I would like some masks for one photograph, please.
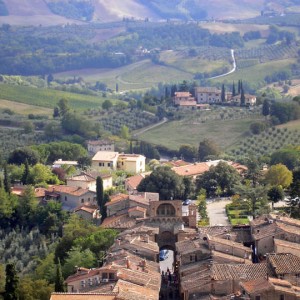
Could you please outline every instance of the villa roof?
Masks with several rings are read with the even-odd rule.
[[[175,97],[191,97],[192,96],[191,93],[187,92],[175,92]]]
[[[198,93],[221,93],[221,90],[220,90],[215,87],[197,87],[195,89],[197,94]]]
[[[79,187],[74,187],[63,185],[56,185],[47,189],[47,192],[52,193],[63,193],[75,196],[81,196],[87,193],[91,193],[96,194],[95,192],[88,190],[90,189],[86,189]]]
[[[88,213],[92,214],[96,211],[100,209],[96,206],[83,205],[81,206],[80,206],[74,209],[74,212],[77,212],[81,210],[82,211],[84,211]]]
[[[98,151],[94,156],[92,159],[92,161],[112,161],[117,159],[119,155],[119,153],[118,152],[106,151]]]
[[[130,218],[126,212],[125,214],[117,215],[112,216],[105,218],[101,225],[101,227],[106,228],[110,228],[121,229],[130,228],[136,224],[136,219],[131,217]]]
[[[138,175],[132,176],[130,177],[125,180],[126,185],[133,189],[137,189],[137,187],[140,183],[145,177],[145,176],[141,174],[136,174]]]
[[[51,300],[113,300],[117,299],[116,297],[117,293],[99,293],[93,292],[95,293],[52,293],[50,299]]]
[[[205,163],[195,163],[197,164],[184,165],[186,166],[173,167],[172,169],[177,175],[182,176],[192,176],[199,175],[209,170],[209,166]]]

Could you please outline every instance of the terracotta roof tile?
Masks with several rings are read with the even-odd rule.
[[[138,188],[137,187],[140,183],[145,177],[141,174],[136,174],[138,175],[132,176],[130,177],[125,180],[127,186],[130,186],[130,188],[134,189]]]
[[[55,185],[57,186],[53,186],[47,189],[47,192],[52,193],[63,193],[72,195],[76,196],[80,196],[85,194],[89,192],[95,194],[97,193],[91,191],[88,189],[84,189],[80,187],[74,187],[63,185]]]
[[[241,286],[248,294],[257,293],[272,289],[273,286],[272,285],[266,278],[259,278],[257,279],[244,282],[241,283]]]
[[[289,253],[278,253],[276,254],[269,254],[268,256],[268,260],[270,263],[276,275],[282,274],[295,273],[299,274],[300,272],[300,259],[299,257]]]
[[[278,239],[274,239],[275,246],[277,245],[281,245],[288,248],[298,250],[299,252],[299,257],[300,255],[300,244]],[[285,251],[288,252],[288,249],[285,248]],[[278,254],[278,251],[277,252]]]
[[[106,228],[110,228],[121,229],[130,228],[136,224],[136,219],[128,216],[126,212],[125,214],[120,215],[116,215],[109,217],[105,218],[101,225],[101,227]]]
[[[118,158],[119,154],[118,152],[106,151],[98,151],[94,156],[92,159],[92,161],[109,161],[116,160]]]
[[[52,293],[51,296],[50,300],[113,300],[117,299],[116,297],[117,293],[112,293],[108,294],[102,293]]]
[[[177,175],[182,176],[193,176],[203,174],[204,172],[209,170],[209,166],[205,163],[195,163],[197,164],[192,164],[179,167],[173,167],[172,169]]]
[[[98,210],[100,209],[96,206],[95,206],[84,205],[80,206],[74,209],[74,212],[77,212],[81,210],[89,213],[92,214],[97,210]]]
[[[231,279],[250,280],[254,279],[263,278],[266,276],[267,272],[267,264],[263,263],[258,263],[256,264],[232,264],[234,265],[228,264],[214,264],[212,267],[212,276],[214,280],[226,280]]]
[[[211,242],[215,243],[222,244],[235,248],[238,248],[249,252],[253,252],[252,251],[249,247],[244,246],[242,243],[238,243],[234,241],[222,238],[221,238],[214,236],[210,237],[209,235],[208,239],[209,243]]]

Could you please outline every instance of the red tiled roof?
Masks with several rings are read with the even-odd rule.
[[[11,193],[18,196],[22,196],[24,191],[26,187],[27,186],[16,186],[11,188]],[[46,197],[45,196],[45,192],[48,190],[44,188],[35,188],[34,193],[35,193],[35,197],[40,198]]]
[[[95,194],[95,192],[93,192],[88,189],[84,189],[80,187],[74,187],[62,185],[55,185],[57,186],[52,186],[52,187],[47,189],[47,192],[52,193],[63,193],[72,195],[76,196],[80,196],[85,194],[89,192]]]
[[[192,164],[179,167],[173,167],[172,169],[177,175],[182,176],[193,176],[203,174],[204,172],[209,170],[209,166],[205,163],[198,163],[196,164]]]
[[[126,179],[126,184],[132,188],[132,189],[136,189],[137,187],[140,183],[145,177],[141,174],[136,174],[138,175],[132,176]]]
[[[300,259],[299,257],[289,253],[278,253],[276,254],[269,254],[268,256],[268,260],[272,266],[276,275],[280,274],[295,273],[299,274],[300,272]]]
[[[113,195],[110,197],[110,201],[105,204],[105,206],[108,206],[124,200],[129,199],[129,195],[120,193],[119,194]]]
[[[146,212],[146,209],[138,206],[134,207],[133,207],[128,210],[128,212],[136,211],[145,212]]]
[[[74,212],[76,212],[81,210],[89,213],[92,214],[97,210],[100,209],[97,206],[93,206],[83,205],[74,209]]]
[[[263,291],[268,290],[272,288],[272,284],[265,278],[259,278],[257,279],[244,282],[241,283],[242,288],[249,294],[262,292]]]
[[[214,280],[226,280],[230,279],[249,280],[247,281],[254,279],[263,278],[266,276],[267,272],[267,264],[263,263],[259,263],[255,264],[237,264],[233,265],[229,264],[214,264],[212,267],[212,276]]]

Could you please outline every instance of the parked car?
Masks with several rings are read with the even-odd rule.
[[[161,250],[159,253],[159,260],[162,261],[168,258],[168,255],[169,251],[167,250]]]
[[[183,205],[189,205],[193,202],[192,201],[191,199],[187,199],[183,201],[182,204]]]

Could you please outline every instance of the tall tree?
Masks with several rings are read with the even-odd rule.
[[[238,80],[238,96],[241,92],[241,80]]]
[[[243,86],[242,85],[242,81],[241,84],[241,91],[240,104],[241,106],[245,106],[245,102],[246,102],[244,90]]]
[[[285,165],[281,164],[277,164],[270,167],[265,176],[265,179],[266,183],[271,185],[272,186],[282,186],[282,188],[286,188],[290,186],[293,180],[293,174]]]
[[[56,270],[55,285],[55,292],[65,292],[64,279],[62,275],[62,272],[60,260],[58,257],[58,262],[56,266]]]
[[[226,95],[225,86],[226,85],[222,84],[221,97],[221,102],[223,102],[223,104],[226,100]]]
[[[99,175],[96,179],[96,197],[97,203],[101,211],[104,201],[104,196],[103,181],[101,177]]]
[[[270,115],[270,104],[268,99],[265,99],[263,103],[262,112],[263,116],[268,117],[266,116]]]
[[[4,168],[4,188],[6,192],[6,193],[10,194],[11,192],[11,184],[7,169],[7,165],[5,163]]]
[[[199,143],[198,153],[198,157],[200,161],[204,161],[207,157],[208,156],[217,156],[220,154],[220,150],[218,145],[212,140],[208,139],[205,139]]]
[[[22,185],[26,185],[30,183],[30,170],[27,158],[25,161],[25,165],[24,172],[23,171],[21,182],[24,184]]]
[[[258,214],[262,213],[266,212],[262,210],[267,210],[268,205],[267,204],[267,192],[266,187],[262,185],[255,187],[244,185],[236,185],[234,189],[236,194],[241,195],[239,196],[243,199],[247,199],[250,205],[252,216],[255,218]]]
[[[236,96],[236,90],[234,81],[233,80],[232,91],[232,97]]]
[[[64,116],[70,109],[68,100],[65,98],[61,98],[63,99],[60,99],[57,105],[59,108],[59,112],[61,116]]]
[[[4,300],[18,300],[19,298],[19,288],[18,290],[19,284],[19,279],[17,275],[16,269],[14,264],[7,264],[6,267],[6,280],[5,285]]]
[[[137,190],[141,192],[154,192],[159,193],[160,200],[178,199],[182,198],[182,192],[184,188],[182,181],[182,178],[177,175],[173,170],[166,166],[162,166],[156,168],[151,174],[143,179],[138,186]]]
[[[268,191],[267,196],[268,194],[268,198],[272,203],[272,208],[274,211],[274,203],[276,203],[284,199],[284,192],[282,187],[280,186],[272,186]]]

